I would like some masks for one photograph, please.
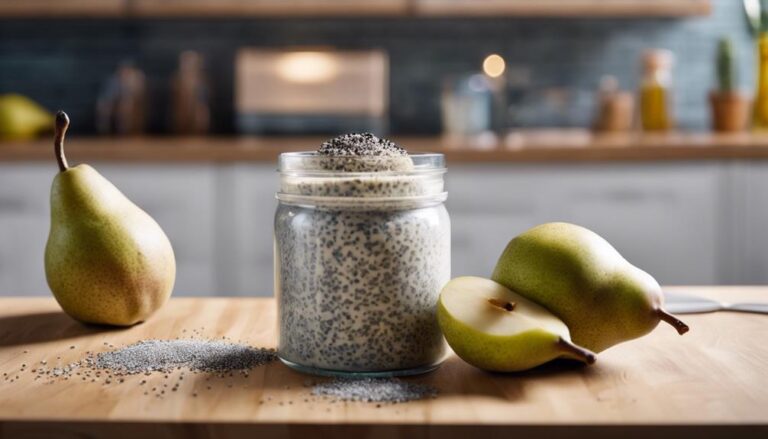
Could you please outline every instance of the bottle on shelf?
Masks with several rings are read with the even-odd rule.
[[[171,99],[172,111],[170,112],[171,122],[170,131],[175,134],[188,135],[200,135],[208,133],[210,126],[209,85],[205,74],[203,58],[197,51],[183,51],[179,57],[179,66],[173,77],[171,85],[172,94]]]
[[[674,127],[671,96],[672,88],[671,71],[674,58],[671,51],[663,49],[652,49],[645,52],[642,59],[643,69],[643,76],[641,81],[639,93],[640,119],[642,130],[651,132],[668,131]]]
[[[117,70],[108,80],[97,102],[96,115],[97,119],[96,123],[98,131],[102,134],[131,135],[139,135],[145,133],[146,119],[146,79],[144,73],[128,60],[119,65]]]
[[[768,131],[768,32],[762,32],[757,40],[758,72],[758,79],[754,98],[752,124],[754,131]]]

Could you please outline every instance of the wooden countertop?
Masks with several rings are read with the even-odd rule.
[[[146,323],[121,331],[82,326],[61,313],[53,299],[45,298],[0,298],[0,371],[9,375],[0,379],[0,436],[48,437],[52,434],[83,437],[99,433],[113,437],[273,437],[426,437],[457,438],[479,433],[486,437],[643,437],[768,437],[768,345],[764,341],[768,315],[718,313],[684,316],[692,331],[682,337],[664,324],[647,337],[601,352],[595,365],[586,368],[552,364],[523,374],[491,374],[477,370],[452,355],[436,372],[409,380],[430,383],[441,391],[436,399],[377,407],[373,403],[337,402],[311,398],[305,377],[278,363],[254,369],[248,377],[221,378],[188,372],[179,389],[161,398],[142,394],[146,388],[138,383],[145,378],[149,387],[167,382],[161,375],[127,377],[123,383],[82,382],[76,379],[45,383],[29,371],[43,359],[51,367],[80,359],[86,350],[103,351],[106,343],[120,346],[148,338],[175,338],[197,330],[210,337],[225,336],[259,346],[275,346],[276,311],[273,299],[241,298],[175,298]],[[687,287],[688,292],[731,301],[768,301],[768,287]],[[25,372],[19,370],[22,363],[29,365]]]
[[[393,137],[412,152],[427,151],[445,153],[449,163],[538,162],[667,161],[714,160],[733,159],[768,159],[768,135],[739,134],[735,135],[721,135],[706,133],[678,133],[663,135],[612,135],[594,136],[582,131],[544,131],[519,134],[508,138],[503,146],[481,148],[466,142],[456,142],[437,137]],[[74,138],[67,140],[67,155],[74,163],[97,161],[143,162],[275,162],[280,152],[316,149],[324,137],[235,137],[189,138],[167,137],[113,138]],[[27,161],[53,161],[51,139],[27,142],[0,142],[0,162]]]

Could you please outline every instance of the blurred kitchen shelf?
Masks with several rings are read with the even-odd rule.
[[[114,17],[126,15],[126,0],[0,0],[0,17],[48,18],[67,17]]]
[[[244,15],[261,16],[309,16],[314,15],[335,16],[358,15],[403,15],[409,10],[409,0],[250,0],[128,0],[129,12],[134,15],[149,17],[164,16],[240,16]]]
[[[368,15],[437,17],[442,16],[490,16],[612,17],[685,16],[708,15],[711,10],[711,0],[364,0],[128,0],[0,0],[0,17],[39,18],[80,17],[179,17],[308,16],[364,16]]]
[[[708,15],[711,11],[711,0],[522,0],[414,0],[415,15],[454,16],[526,16],[591,17],[595,16],[612,17],[687,16]]]
[[[444,153],[450,163],[543,162],[685,161],[729,159],[768,159],[768,135],[737,134],[727,135],[704,133],[678,133],[662,135],[627,134],[623,135],[575,135],[571,133],[555,133],[545,135],[518,133],[507,146],[490,148],[475,148],[468,142],[452,142],[439,137],[393,137],[411,152],[426,151]],[[320,137],[230,137],[192,138],[170,137],[106,138],[75,138],[67,141],[67,153],[73,163],[88,161],[147,162],[274,162],[280,152],[315,149],[325,138]],[[23,142],[0,142],[0,162],[27,161],[49,161],[54,166],[51,139]]]

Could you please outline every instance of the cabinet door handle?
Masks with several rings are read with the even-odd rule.
[[[534,214],[537,210],[537,204],[525,201],[516,201],[497,204],[490,203],[481,205],[472,203],[465,204],[460,201],[452,203],[448,201],[447,206],[451,214],[491,215],[496,216],[522,216]]]
[[[603,192],[584,192],[572,194],[574,199],[578,199],[592,201],[627,202],[639,202],[658,201],[668,203],[673,201],[677,198],[674,193],[667,191],[642,191],[629,188],[624,188],[620,189],[616,189]]]

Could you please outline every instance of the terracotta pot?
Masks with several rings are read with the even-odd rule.
[[[722,92],[714,91],[710,93],[710,99],[712,122],[713,129],[718,132],[738,132],[746,130],[751,114],[751,105],[750,98],[745,94],[737,91],[727,92]]]

